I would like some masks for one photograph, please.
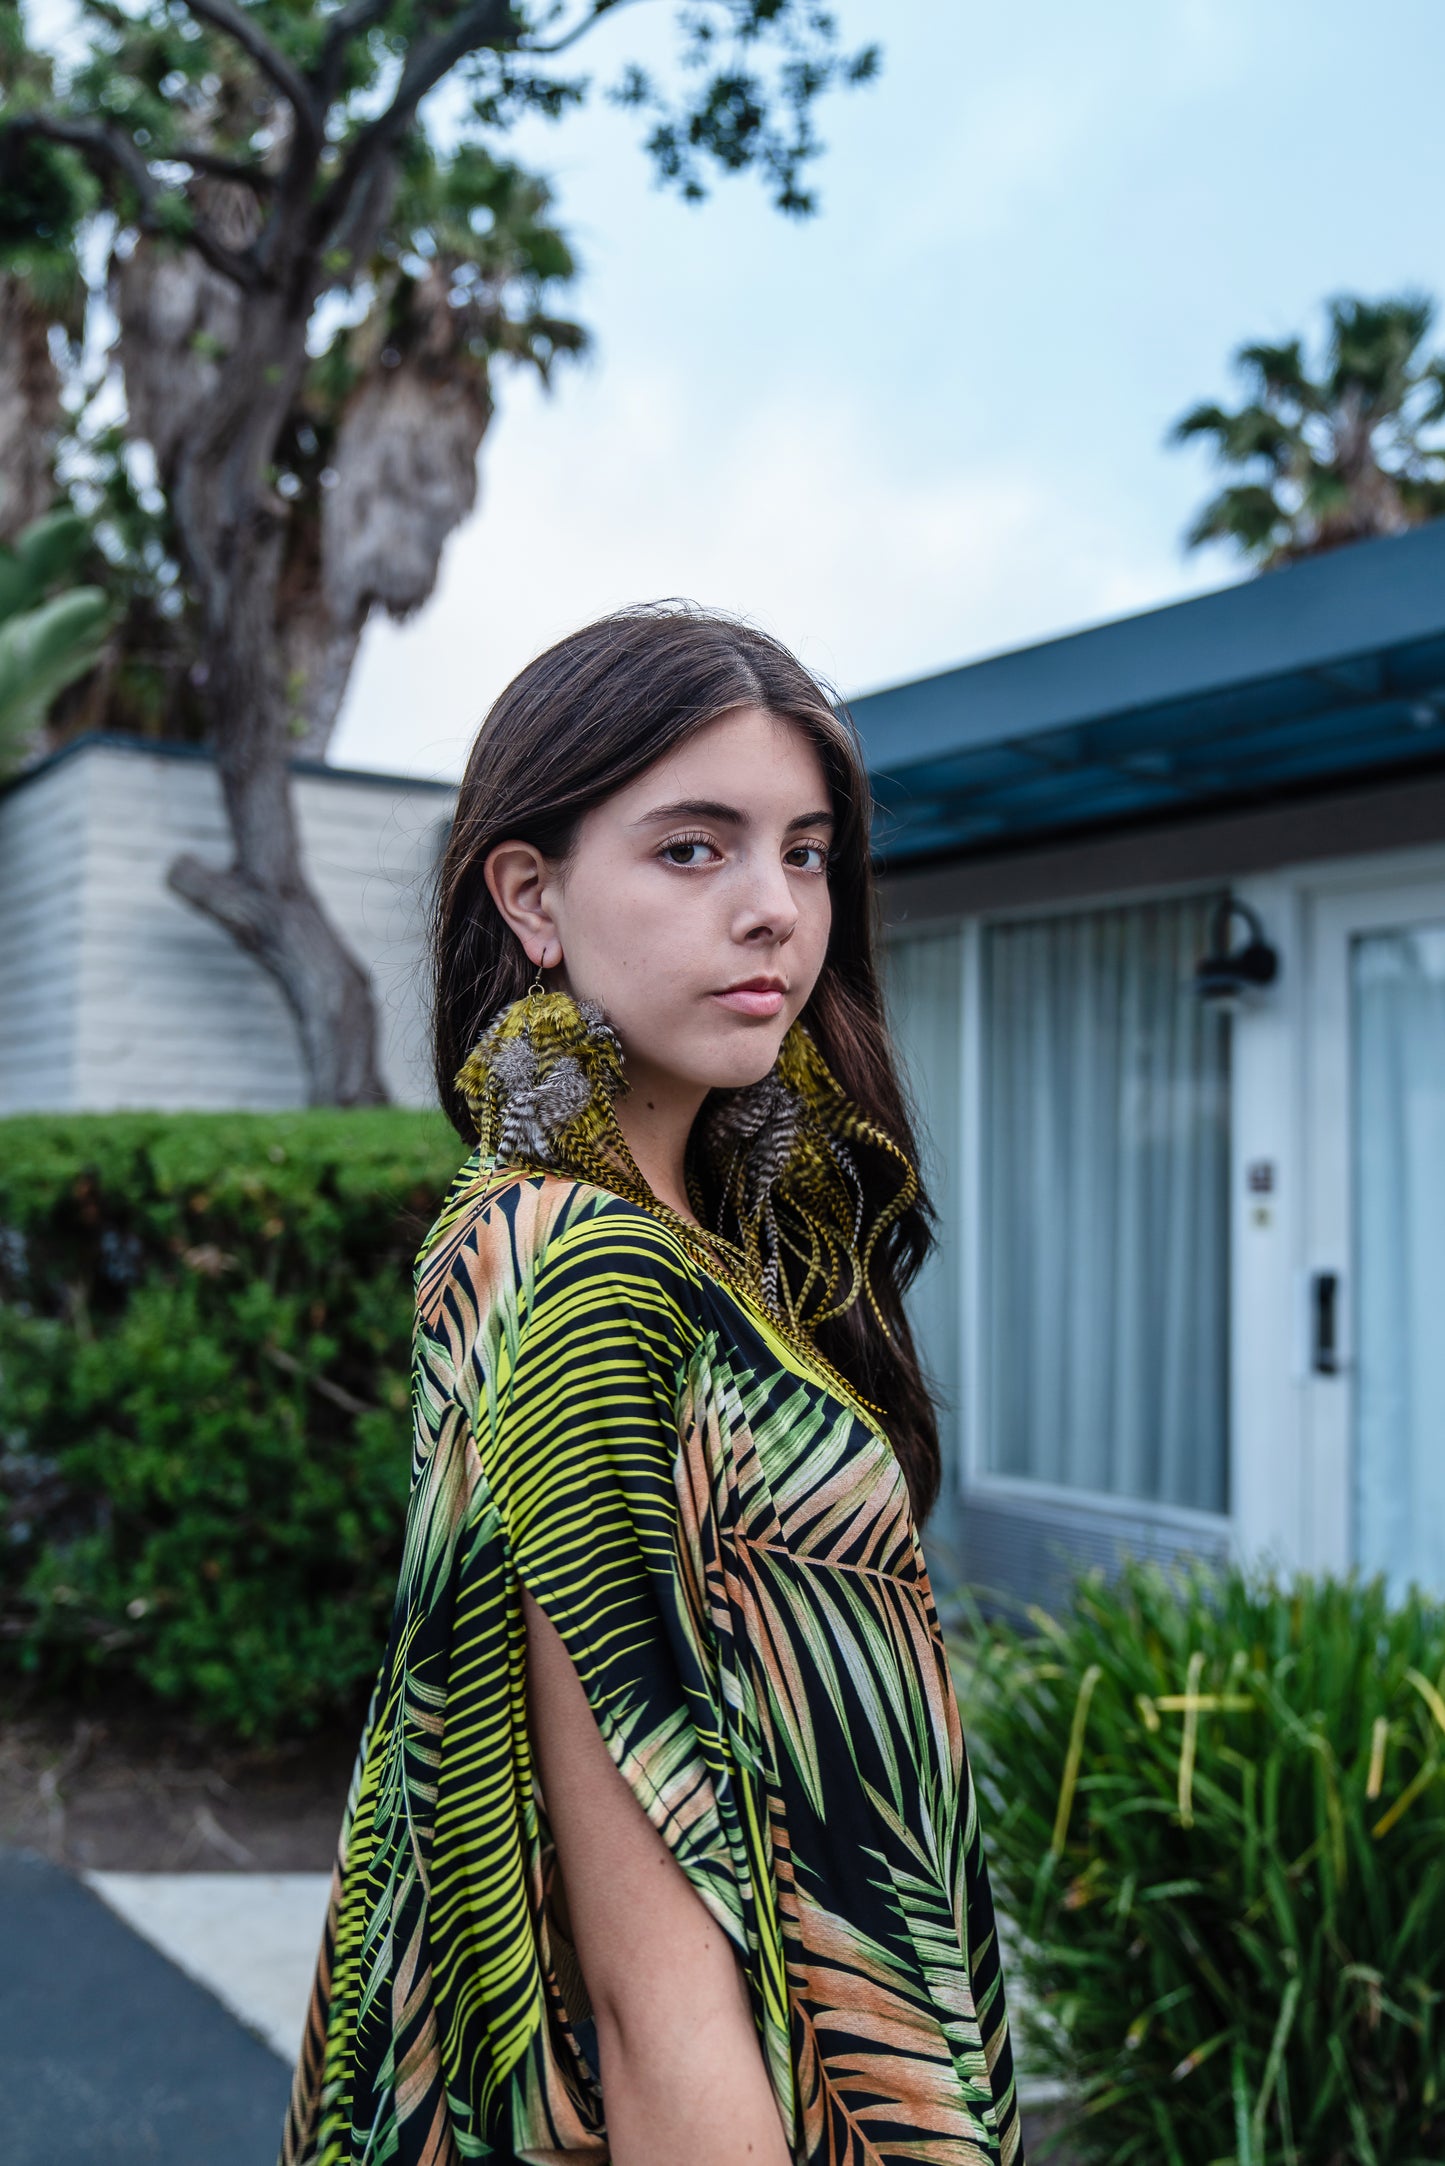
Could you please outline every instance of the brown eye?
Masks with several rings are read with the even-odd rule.
[[[793,869],[813,873],[824,873],[828,868],[828,852],[826,846],[820,843],[803,843],[794,846],[787,854],[787,861]]]
[[[681,837],[672,839],[663,845],[660,853],[665,861],[682,869],[692,869],[707,862],[704,852],[715,851],[714,845],[706,837]]]

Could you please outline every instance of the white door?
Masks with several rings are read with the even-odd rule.
[[[1301,1292],[1306,1403],[1303,1533],[1306,1564],[1387,1574],[1396,1592],[1412,1581],[1445,1593],[1445,877],[1396,885],[1314,892],[1307,907],[1308,1015],[1305,1073],[1307,1167],[1305,1271]]]

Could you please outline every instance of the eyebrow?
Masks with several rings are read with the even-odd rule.
[[[744,828],[751,824],[748,815],[739,809],[718,801],[697,799],[679,801],[653,808],[632,824],[639,828],[689,819],[710,821]],[[830,809],[821,809],[798,815],[787,823],[786,832],[804,828],[836,825],[835,817]]]

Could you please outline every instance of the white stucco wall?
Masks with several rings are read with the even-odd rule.
[[[222,865],[230,856],[217,777],[209,761],[103,741],[83,745],[0,797],[0,1112],[120,1108],[276,1108],[304,1103],[305,1091],[294,1027],[279,990],[255,962],[166,888],[166,867],[184,849]],[[309,873],[335,924],[374,976],[385,1081],[398,1103],[429,1103],[423,974],[425,896],[453,793],[424,783],[336,772],[298,773],[294,789]]]

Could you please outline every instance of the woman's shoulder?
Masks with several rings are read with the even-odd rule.
[[[677,1295],[697,1286],[700,1271],[679,1237],[659,1218],[617,1194],[573,1177],[538,1169],[493,1167],[474,1154],[461,1170],[418,1258],[416,1279],[418,1315],[429,1321],[462,1283],[479,1309],[524,1288],[533,1296],[541,1287],[605,1290],[615,1297],[631,1282],[666,1286]]]

